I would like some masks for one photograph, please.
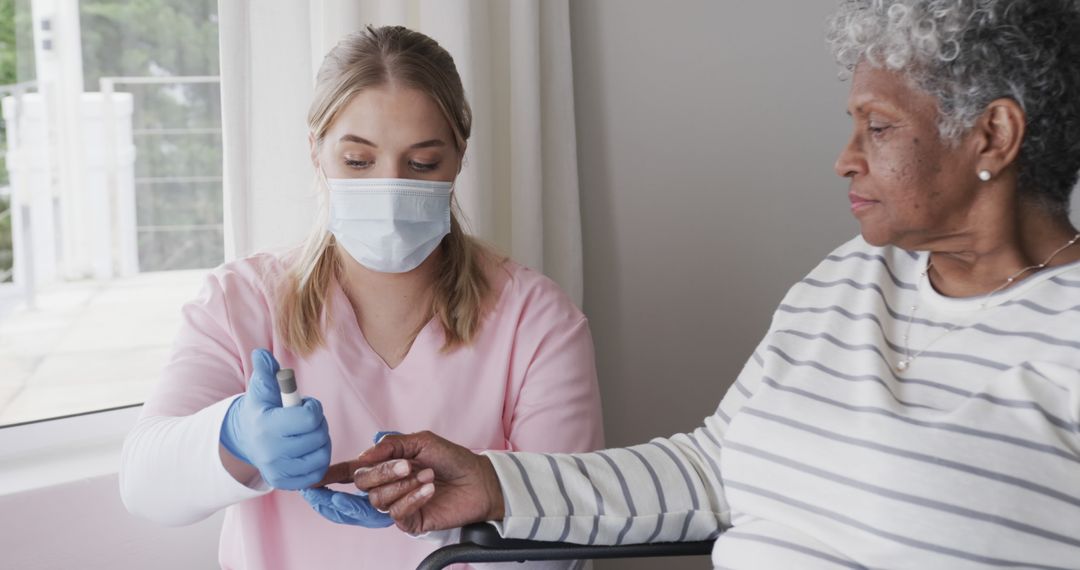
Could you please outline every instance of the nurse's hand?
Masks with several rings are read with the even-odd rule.
[[[504,503],[500,483],[489,459],[428,432],[406,435],[391,435],[360,455],[357,462],[362,468],[357,470],[353,481],[359,489],[368,492],[368,499],[373,506],[390,514],[400,529],[413,535],[459,527],[469,523],[504,519]],[[402,476],[401,463],[420,470],[415,477]],[[433,482],[418,482],[419,475],[432,470]]]
[[[301,489],[301,495],[315,511],[330,521],[341,524],[347,524],[371,528],[383,528],[394,525],[394,521],[388,514],[377,511],[370,503],[366,495],[362,494],[353,494],[334,491],[324,488]]]
[[[321,479],[329,467],[331,454],[331,443],[321,404],[313,398],[304,398],[302,405],[284,408],[275,375],[280,367],[270,352],[258,348],[252,352],[253,372],[245,394],[234,400],[226,414],[220,430],[220,443],[233,455],[256,468],[265,482],[274,488],[293,490],[308,487]]]

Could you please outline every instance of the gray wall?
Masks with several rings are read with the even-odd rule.
[[[840,82],[823,40],[824,20],[835,4],[833,0],[722,2],[714,0],[579,0],[570,4],[585,251],[585,307],[595,338],[609,445],[625,445],[694,428],[712,412],[767,327],[770,315],[787,288],[833,248],[857,233],[857,225],[848,213],[847,185],[831,168],[851,126],[845,111],[847,84]],[[633,564],[627,561],[597,563],[597,569],[657,568],[656,560]],[[709,567],[703,559],[663,562],[668,569]]]
[[[586,268],[586,310],[591,321],[599,355],[610,443],[619,445],[693,427],[712,410],[766,328],[770,314],[788,287],[835,247],[858,232],[848,209],[846,182],[833,173],[833,162],[851,127],[845,112],[847,84],[839,81],[823,39],[823,22],[834,0],[729,3],[712,0],[588,0],[571,3]]]

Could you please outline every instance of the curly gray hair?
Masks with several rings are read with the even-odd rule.
[[[829,24],[827,37],[837,61],[848,76],[860,62],[900,72],[937,99],[940,108],[939,127],[943,140],[954,143],[971,127],[990,102],[1001,97],[1013,98],[1026,113],[1027,131],[1018,157],[1019,191],[1056,213],[1068,212],[1069,198],[1080,171],[1080,4],[1075,0],[843,0]]]

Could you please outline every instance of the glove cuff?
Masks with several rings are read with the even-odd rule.
[[[246,396],[242,395],[234,400],[231,404],[223,419],[220,431],[220,442],[231,454],[249,465],[253,465],[251,462],[242,452],[238,441],[236,425],[237,408]]]

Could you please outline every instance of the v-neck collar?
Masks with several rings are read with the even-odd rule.
[[[433,335],[431,329],[437,325],[437,319],[433,316],[428,320],[417,334],[403,358],[396,366],[392,367],[375,351],[364,334],[358,322],[357,317],[340,282],[334,278],[332,285],[332,296],[330,300],[330,309],[335,320],[334,327],[341,333],[335,341],[338,351],[365,359],[374,359],[386,375],[399,373],[408,366],[411,361],[417,359],[413,355],[421,345],[428,343]]]

